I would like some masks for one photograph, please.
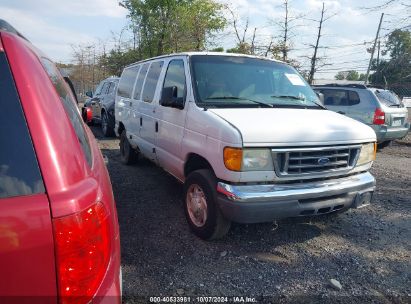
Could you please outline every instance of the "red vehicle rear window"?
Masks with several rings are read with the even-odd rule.
[[[1,107],[0,116],[0,198],[36,194],[45,192],[45,190],[37,159],[20,101],[5,53],[0,51],[0,89],[1,87],[0,102]]]

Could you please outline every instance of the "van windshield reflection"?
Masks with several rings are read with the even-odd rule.
[[[267,60],[255,58],[232,56],[200,55],[195,55],[191,57],[192,75],[197,105],[205,107],[283,107],[320,108],[318,97],[304,79],[298,73],[295,69],[283,63]]]

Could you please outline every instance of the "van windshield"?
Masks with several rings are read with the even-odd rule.
[[[284,107],[311,108],[320,109],[318,97],[304,79],[298,73],[295,69],[285,64],[268,60],[254,58],[231,56],[199,55],[193,55],[191,59],[192,75],[197,105],[203,107]]]

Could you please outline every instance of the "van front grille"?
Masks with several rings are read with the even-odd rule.
[[[302,148],[294,148],[272,149],[272,151],[274,166],[277,176],[286,178],[293,177],[301,177],[308,176],[313,178],[320,177],[325,177],[330,174],[334,175],[338,173],[344,174],[355,166],[360,150],[359,144],[354,146],[333,146]]]

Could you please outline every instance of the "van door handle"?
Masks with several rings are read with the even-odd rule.
[[[346,113],[342,111],[338,111],[337,113],[345,115]]]
[[[141,116],[140,118],[140,126],[142,126],[143,122],[143,118]]]
[[[158,123],[156,120],[155,127],[155,132],[158,132]]]

